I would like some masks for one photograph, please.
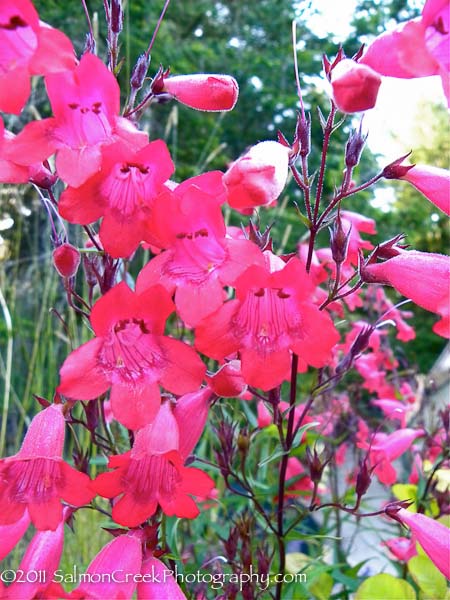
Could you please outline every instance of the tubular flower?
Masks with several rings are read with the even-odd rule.
[[[89,503],[95,494],[88,487],[89,479],[87,475],[76,470],[62,460],[65,426],[65,421],[61,411],[63,405],[52,405],[35,416],[31,423],[19,452],[15,455],[0,461],[0,526],[14,523],[23,517],[24,512],[28,509],[31,520],[37,529],[42,530],[48,529],[55,530],[63,519],[61,499],[74,507]]]
[[[128,256],[134,252],[141,241],[148,237],[146,224],[155,198],[174,171],[174,166],[166,145],[162,140],[157,140],[134,152],[123,142],[118,142],[104,148],[101,170],[79,187],[69,187],[62,193],[58,206],[61,216],[71,222],[85,225],[104,217],[99,232],[100,239],[105,250],[115,258]]]
[[[221,210],[215,198],[194,185],[188,186],[181,184],[173,192],[169,191],[159,196],[155,202],[150,226],[157,243],[166,250],[150,261],[139,274],[136,285],[137,292],[143,290],[149,286],[159,282],[171,293],[175,292],[175,303],[179,314],[188,326],[194,327],[200,320],[220,307],[224,300],[223,286],[233,284],[235,280],[250,264],[263,262],[262,254],[258,247],[248,240],[237,240],[226,237],[226,229]]]
[[[422,514],[412,512],[402,508],[395,514],[395,518],[408,526],[423,549],[438,569],[450,580],[450,530],[443,524]]]
[[[138,600],[186,600],[186,597],[181,590],[173,576],[173,572],[162,562],[153,556],[143,559],[141,574],[143,575],[142,580],[137,587],[137,596]]]
[[[73,46],[69,39],[60,31],[49,26],[39,21],[39,17],[32,3],[28,0],[3,0],[0,4],[0,45],[2,49],[0,57],[0,111],[19,114],[24,106],[30,94],[31,89],[30,80],[32,75],[53,73],[68,70],[75,68],[76,62]]]
[[[331,83],[333,94],[333,100],[340,111],[347,113],[353,113],[368,110],[374,107],[376,103],[379,88],[382,82],[380,75],[375,71],[366,65],[358,63],[350,59],[343,59],[335,66],[331,72]]]
[[[58,388],[59,393],[78,400],[88,400],[96,398],[111,388],[111,406],[114,417],[129,429],[137,429],[151,422],[157,414],[160,403],[159,383],[174,394],[183,394],[198,388],[205,374],[205,366],[193,349],[182,342],[163,335],[166,319],[174,311],[174,306],[166,290],[160,286],[154,286],[139,294],[134,292],[122,281],[96,302],[91,313],[91,325],[97,337],[87,342],[71,353],[62,366],[60,372],[61,383]]]
[[[203,320],[195,330],[195,345],[200,351],[213,358],[221,360],[235,352],[239,352],[242,364],[242,374],[246,383],[267,390],[274,388],[288,377],[291,361],[291,352],[298,354],[303,365],[323,366],[330,359],[331,351],[338,339],[338,335],[328,315],[317,308],[310,299],[315,288],[304,267],[297,258],[292,258],[287,264],[270,252],[265,252],[266,267],[252,266],[235,281],[236,299],[227,302],[214,313]]]
[[[410,169],[400,178],[410,183],[417,189],[431,202],[446,214],[450,216],[450,172],[444,169],[430,166],[415,165]]]
[[[76,599],[107,600],[122,600],[133,597],[141,569],[142,563],[142,556],[141,543],[138,537],[133,537],[129,535],[120,535],[104,546],[91,562],[86,571],[87,578],[74,590],[66,597]]]
[[[253,208],[260,206],[272,206],[280,195],[286,184],[288,174],[289,156],[289,148],[275,141],[264,141],[253,146],[249,151],[234,162],[223,176],[223,181],[228,193],[228,202],[231,207],[245,214],[251,214]]]
[[[361,273],[363,280],[369,283],[382,283],[390,285],[424,309],[438,314],[442,318],[433,327],[434,332],[446,338],[450,338],[449,303],[449,289],[450,259],[445,255],[415,251],[402,251],[401,253],[382,263],[370,264],[364,267]]]
[[[215,74],[191,74],[187,75],[175,76],[164,78],[163,85],[164,83],[163,91],[167,92],[171,95],[179,102],[191,108],[203,111],[229,111],[233,109],[237,101],[239,92],[239,88],[235,79],[229,75]]]
[[[139,148],[147,143],[147,136],[135,129],[127,119],[118,116],[120,105],[120,92],[118,84],[114,76],[96,56],[86,53],[74,70],[51,74],[46,77],[47,91],[55,117],[30,122],[13,141],[6,157],[18,164],[28,165],[41,162],[56,151],[56,167],[59,177],[72,186],[79,186],[100,169],[102,156],[101,150],[103,146],[121,139]]]
[[[6,525],[0,525],[0,561],[4,559],[7,554],[13,549],[23,536],[28,528],[30,523],[30,518],[27,511],[25,510],[21,518],[12,524]]]
[[[449,27],[450,23],[449,4],[448,0],[427,0],[423,9],[421,18],[412,20],[401,24],[393,31],[384,33],[377,37],[368,47],[366,52],[360,61],[382,75],[400,78],[410,78],[440,75],[447,99],[450,103],[449,69],[450,65]]]
[[[161,407],[159,412],[153,423],[141,429],[137,432],[132,450],[124,454],[111,457],[108,466],[117,470],[99,475],[91,485],[99,495],[109,498],[121,497],[113,504],[112,519],[119,524],[128,527],[136,527],[156,512],[158,504],[168,516],[176,515],[181,518],[194,518],[200,513],[191,495],[207,496],[215,485],[210,477],[198,469],[183,467],[184,457],[179,450],[184,445],[180,438],[181,430],[173,413],[169,402],[165,402]]]

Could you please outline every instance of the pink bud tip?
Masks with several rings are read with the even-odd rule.
[[[236,81],[232,76],[217,74],[192,74],[188,75],[169,77],[164,80],[164,90],[170,94],[181,103],[197,110],[208,111],[228,111],[232,110],[236,103],[238,98],[239,89]]]
[[[344,59],[338,63],[331,73],[331,82],[333,94],[333,98],[336,105],[342,112],[349,113],[364,111],[373,108],[376,103],[379,88],[382,82],[380,75],[370,68],[365,65],[357,63],[350,59]]]
[[[53,263],[56,269],[61,276],[66,278],[74,276],[76,273],[80,263],[80,253],[77,248],[68,243],[64,243],[53,251]]]

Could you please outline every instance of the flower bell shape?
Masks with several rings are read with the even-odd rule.
[[[99,495],[109,498],[116,498],[112,512],[112,517],[115,522],[125,527],[136,527],[153,515],[159,504],[165,514],[182,518],[195,518],[200,512],[190,495],[207,496],[215,485],[212,479],[205,473],[195,468],[187,468],[183,466],[184,458],[180,452],[180,429],[169,402],[164,402],[161,407],[153,423],[139,430],[136,435],[133,447],[127,454],[111,456],[108,466],[116,471],[100,474],[91,485]]]
[[[445,255],[415,251],[402,251],[401,253],[382,263],[370,264],[364,267],[361,272],[363,280],[369,283],[382,283],[390,285],[402,294],[424,309],[438,314],[442,318],[433,327],[434,332],[446,338],[450,338],[449,299],[450,258]]]
[[[403,508],[394,514],[396,519],[407,525],[428,556],[438,569],[444,574],[447,579],[450,579],[450,530],[443,524],[422,514],[417,513],[413,513]]]
[[[302,362],[318,367],[325,365],[331,356],[331,351],[339,337],[328,314],[318,309],[311,300],[315,287],[301,262],[294,257],[286,264],[278,257],[265,251],[265,267],[251,266],[235,282],[236,298],[227,302],[213,314],[205,318],[195,330],[195,345],[202,353],[219,360],[239,351],[242,367],[242,374],[247,384],[266,390],[272,389],[288,378],[291,364],[291,352],[297,354]]]
[[[368,110],[374,107],[376,103],[379,88],[382,81],[380,75],[368,66],[358,63],[350,59],[343,59],[335,66],[331,72],[331,84],[333,95],[333,100],[340,111],[347,113],[353,113]]]
[[[134,292],[122,281],[96,302],[91,313],[91,324],[96,337],[72,352],[61,367],[59,393],[74,399],[89,400],[96,398],[111,388],[111,406],[114,417],[129,429],[137,429],[151,422],[157,414],[160,403],[160,384],[177,395],[197,390],[205,374],[205,366],[192,347],[182,342],[163,335],[166,319],[175,309],[169,295],[162,286],[154,286],[140,294]]]
[[[426,198],[446,214],[450,217],[450,171],[436,167],[421,165],[414,165],[414,167],[408,170],[400,179],[407,181],[423,194]]]
[[[69,243],[64,243],[53,250],[52,257],[53,264],[60,276],[66,278],[73,277],[76,273],[80,264],[81,256],[79,250]]]
[[[6,600],[26,600],[30,598],[50,598],[65,597],[64,591],[61,586],[52,582],[54,575],[58,568],[63,549],[64,539],[64,520],[62,520],[55,531],[38,531],[31,540],[19,565],[19,572],[41,575],[19,578],[7,588],[6,596],[0,596]]]
[[[424,6],[421,18],[408,21],[399,25],[392,31],[381,34],[370,44],[360,62],[383,75],[399,78],[412,78],[436,75],[441,76],[444,91],[450,103],[449,71],[450,67],[450,39],[449,35],[450,17],[449,4],[448,0],[427,0]]]
[[[258,246],[247,240],[236,240],[226,236],[226,229],[222,213],[216,198],[200,189],[195,185],[180,184],[173,192],[169,191],[162,194],[156,199],[152,213],[150,228],[156,243],[165,250],[146,265],[138,276],[136,287],[138,292],[159,282],[171,293],[175,292],[175,304],[179,315],[188,326],[195,327],[202,319],[216,310],[221,306],[225,298],[223,286],[232,285],[239,275],[251,264],[263,263],[263,258]]]
[[[55,530],[63,519],[61,499],[73,506],[80,506],[90,502],[94,494],[88,486],[90,480],[87,475],[76,470],[63,461],[62,457],[65,428],[65,422],[62,412],[62,405],[51,405],[34,417],[30,425],[20,450],[17,454],[0,461],[0,525],[12,524],[22,518],[26,509],[36,528],[40,530],[50,529]]]
[[[19,114],[24,106],[30,94],[31,88],[30,80],[32,75],[41,74],[45,75],[56,72],[74,69],[76,64],[75,53],[71,42],[62,32],[39,21],[39,17],[32,3],[28,0],[3,0],[0,4],[0,45],[2,49],[0,57],[0,110],[8,113]]]
[[[161,561],[153,556],[144,559],[141,572],[142,576],[142,580],[137,587],[137,600],[188,600],[176,582],[170,569]]]
[[[164,78],[163,83],[163,91],[168,93],[172,96],[179,102],[191,108],[202,111],[229,111],[233,109],[237,101],[239,92],[239,88],[235,79],[229,75],[217,74],[190,74]]]
[[[76,69],[46,76],[46,87],[54,117],[31,122],[17,135],[8,151],[7,158],[18,164],[27,165],[42,162],[56,151],[56,167],[59,177],[70,186],[78,187],[101,168],[103,146],[121,139],[138,149],[147,144],[147,135],[139,131],[126,119],[119,116],[120,104],[120,90],[117,81],[101,60],[92,54],[86,52]]]
[[[231,207],[245,214],[250,214],[255,207],[262,206],[270,206],[274,204],[282,192],[286,184],[288,174],[289,158],[289,148],[275,141],[264,141],[253,146],[249,151],[234,162],[223,176],[223,182],[228,192],[228,202]]]
[[[68,187],[61,195],[58,207],[60,215],[70,222],[85,225],[93,222],[103,217],[99,233],[101,243],[105,250],[115,258],[128,257],[148,235],[146,223],[152,210],[153,201],[163,188],[163,184],[167,181],[174,171],[174,165],[166,145],[162,140],[156,140],[137,150],[132,150],[125,142],[118,142],[105,147],[102,152],[102,162],[100,171],[79,187]]]
[[[132,598],[138,581],[142,565],[142,555],[141,542],[138,537],[124,534],[116,537],[102,548],[86,569],[86,577],[82,582],[68,597],[74,599],[107,600],[121,600]]]

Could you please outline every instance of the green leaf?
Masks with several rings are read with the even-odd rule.
[[[412,500],[415,502],[409,507],[411,512],[417,512],[417,506],[416,502],[417,494],[417,486],[410,484],[396,484],[392,486],[392,492],[398,500]]]
[[[394,576],[387,574],[379,574],[365,580],[358,589],[355,596],[355,600],[416,600],[416,594],[413,587],[409,583],[404,580],[395,578]]]
[[[311,562],[311,558],[305,554],[298,552],[286,553],[286,570],[288,573],[295,574],[300,572],[306,568],[309,564]]]
[[[303,434],[307,430],[320,424],[317,422],[311,422],[307,423],[299,428],[292,443],[291,451],[295,449],[295,447],[299,445]],[[263,460],[258,463],[258,466],[261,467],[291,452],[287,452],[281,448],[278,448],[271,454]]]
[[[308,587],[309,591],[319,600],[329,600],[334,583],[333,579],[329,573],[323,573],[316,577]]]
[[[437,599],[445,598],[447,590],[446,578],[437,568],[427,556],[417,555],[412,558],[407,563],[410,574],[420,589],[429,597]]]

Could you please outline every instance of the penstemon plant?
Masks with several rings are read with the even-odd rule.
[[[360,121],[351,132],[342,153],[343,175],[330,196],[324,192],[330,141],[344,116],[374,108],[383,76],[405,78],[440,75],[448,92],[448,0],[427,0],[421,17],[383,35],[349,59],[341,48],[334,59],[323,58],[324,72],[330,88],[330,113],[319,115],[323,142],[316,173],[311,173],[311,115],[305,109],[296,61],[293,76],[300,102],[295,132],[278,132],[277,138],[256,143],[224,171],[207,171],[182,181],[173,181],[175,165],[164,140],[150,138],[142,126],[148,112],[171,100],[201,111],[231,111],[238,100],[238,84],[231,75],[202,73],[173,76],[163,66],[149,76],[151,50],[169,4],[167,0],[148,47],[133,67],[122,112],[118,80],[123,13],[121,0],[105,1],[108,52],[105,63],[97,56],[93,29],[84,3],[90,29],[84,53],[78,60],[68,37],[41,21],[30,0],[4,0],[0,7],[0,111],[0,182],[33,185],[52,226],[52,258],[71,312],[84,331],[84,343],[75,343],[59,369],[59,383],[52,399],[41,399],[17,454],[0,459],[0,598],[244,599],[269,598],[404,598],[445,597],[450,558],[445,479],[449,466],[449,410],[435,411],[430,422],[421,415],[413,371],[395,356],[387,330],[395,328],[396,338],[405,343],[416,336],[403,302],[393,305],[387,286],[436,316],[434,334],[449,338],[449,259],[443,255],[410,249],[402,232],[375,245],[361,235],[376,235],[375,221],[352,210],[352,197],[385,179],[406,180],[448,216],[450,212],[450,173],[437,167],[409,164],[405,155],[365,180],[358,180],[358,167],[367,137]],[[276,206],[291,177],[303,202],[296,205],[299,229],[306,232],[288,255],[259,217]],[[356,535],[365,529],[379,530],[394,569],[374,575],[364,562],[351,565],[345,527]],[[29,122],[15,135],[3,128],[8,114],[19,115],[29,99],[31,76],[43,76],[53,116]],[[64,538],[75,535],[107,541],[85,569],[63,551]],[[85,234],[85,246],[74,242],[75,225]],[[4,410],[0,444],[5,447],[6,415]],[[82,514],[96,515],[86,531]],[[373,483],[383,490],[382,498],[370,494]],[[59,315],[64,331],[71,337],[69,324]],[[20,560],[15,546],[25,549]]]

